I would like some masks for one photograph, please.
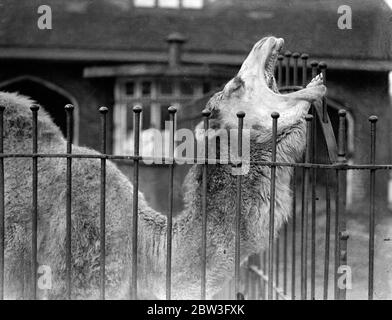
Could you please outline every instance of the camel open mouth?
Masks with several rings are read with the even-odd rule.
[[[282,50],[284,44],[284,40],[282,39],[276,39],[275,43],[272,47],[268,57],[267,58],[265,64],[265,72],[264,74],[267,85],[269,89],[276,93],[280,93],[277,87],[276,80],[274,75],[275,71],[276,63],[281,50]]]

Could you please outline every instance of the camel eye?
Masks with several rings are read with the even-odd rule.
[[[241,77],[235,77],[233,81],[234,83],[233,91],[236,91],[243,87],[244,87],[245,84]]]

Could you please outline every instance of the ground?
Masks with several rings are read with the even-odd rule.
[[[363,212],[357,214],[349,213],[347,221],[347,229],[350,235],[348,242],[348,265],[352,271],[352,289],[347,290],[347,299],[351,300],[364,299],[368,299],[369,233],[367,209],[365,207]],[[392,219],[384,215],[380,217],[376,214],[375,246],[374,269],[374,299],[392,299]],[[325,248],[325,227],[326,223],[325,206],[325,200],[320,196],[317,202],[316,251],[316,276],[315,280],[316,292],[316,299],[323,299],[323,292]],[[301,222],[300,218],[301,214],[300,191],[297,196],[296,273],[296,298],[299,299],[300,295],[300,265],[301,237],[300,230]],[[334,267],[334,200],[331,205],[330,261],[329,268],[328,299],[333,299],[334,293],[333,273]],[[287,284],[288,292],[291,292],[291,270],[292,219],[288,223],[288,237]],[[280,245],[280,286],[283,282],[283,246],[281,240]],[[308,254],[308,298],[310,295],[310,249],[311,245],[309,233]],[[228,283],[227,287],[216,298],[230,298],[230,292],[232,288],[232,283]],[[248,265],[247,261],[243,266],[242,280],[243,286],[245,292],[247,276],[245,271]],[[280,233],[283,234],[283,228]],[[276,264],[274,260],[274,269]],[[257,281],[255,277],[253,281]],[[262,258],[260,260],[262,264]]]

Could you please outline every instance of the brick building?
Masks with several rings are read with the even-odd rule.
[[[57,124],[65,130],[63,107],[67,102],[75,105],[74,143],[99,149],[99,118],[96,109],[102,105],[110,107],[108,145],[110,153],[128,153],[132,131],[131,107],[136,104],[144,106],[143,128],[163,129],[167,106],[175,104],[179,109],[179,122],[184,124],[196,121],[202,105],[194,102],[221,86],[226,80],[233,76],[252,45],[263,36],[272,34],[284,38],[288,50],[309,53],[312,59],[328,63],[329,110],[333,120],[337,109],[344,108],[349,112],[348,130],[349,160],[356,163],[368,163],[369,148],[368,115],[375,114],[379,115],[377,161],[381,163],[391,163],[391,104],[388,92],[388,74],[392,69],[391,10],[385,2],[380,0],[315,1],[299,0],[230,0],[73,0],[67,1],[49,0],[44,3],[50,6],[52,15],[52,29],[41,30],[37,24],[41,0],[3,0],[0,4],[0,90],[18,91],[34,98],[49,111]],[[160,167],[143,167],[142,188],[154,207],[165,211],[165,176]],[[356,204],[360,207],[367,194],[367,176],[358,171],[349,176],[348,200],[354,210]],[[337,27],[339,5],[349,5],[352,9],[352,29],[342,30]],[[378,202],[384,209],[388,201],[388,175],[379,175],[377,186]],[[181,168],[177,174],[180,181],[186,168]],[[178,193],[180,202],[181,186],[177,184]],[[128,166],[120,164],[128,172]]]

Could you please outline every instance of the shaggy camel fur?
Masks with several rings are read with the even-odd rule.
[[[218,130],[237,128],[236,111],[246,111],[245,128],[250,129],[250,160],[271,160],[271,111],[280,112],[278,131],[277,161],[293,162],[302,155],[305,145],[305,132],[304,117],[313,101],[320,99],[326,93],[321,78],[317,77],[304,89],[291,94],[281,95],[277,92],[273,72],[277,56],[284,40],[271,37],[263,39],[256,44],[243,64],[237,76],[226,85],[222,92],[216,94],[207,105],[211,112],[211,127]],[[99,237],[100,159],[74,159],[72,163],[73,168],[72,213],[72,274],[73,298],[90,299],[99,298]],[[32,195],[31,178],[31,158],[5,159],[5,206],[6,210],[5,293],[7,299],[16,299],[26,296],[30,255]],[[45,293],[48,299],[65,298],[65,247],[66,159],[40,158],[38,162],[39,177],[38,186],[38,264],[50,266],[52,273],[52,289]],[[235,178],[229,165],[208,165],[207,296],[212,297],[233,274],[234,265]],[[132,230],[132,183],[109,161],[107,167],[106,274],[107,298],[112,299],[125,299],[130,297]],[[201,235],[201,165],[194,165],[188,174],[185,183],[185,209],[173,222],[173,251],[172,290],[174,299],[200,298]],[[165,298],[166,217],[150,208],[140,192],[139,198],[138,269],[138,287],[144,289],[150,297]],[[267,242],[270,182],[270,168],[253,164],[243,178],[242,193],[241,240],[241,258],[260,251]],[[30,106],[33,102],[27,98],[12,93],[0,93],[0,105],[5,106],[4,121],[5,138],[4,143],[5,152],[19,153],[31,151],[32,124]],[[38,118],[39,153],[63,153],[66,149],[66,142],[59,129],[44,110],[40,110]],[[289,168],[278,168],[276,184],[276,212],[275,219],[276,231],[289,215],[291,198],[289,187],[291,172]],[[90,149],[74,146],[73,153],[90,154],[95,152]],[[44,292],[38,291],[39,297],[43,298]]]

